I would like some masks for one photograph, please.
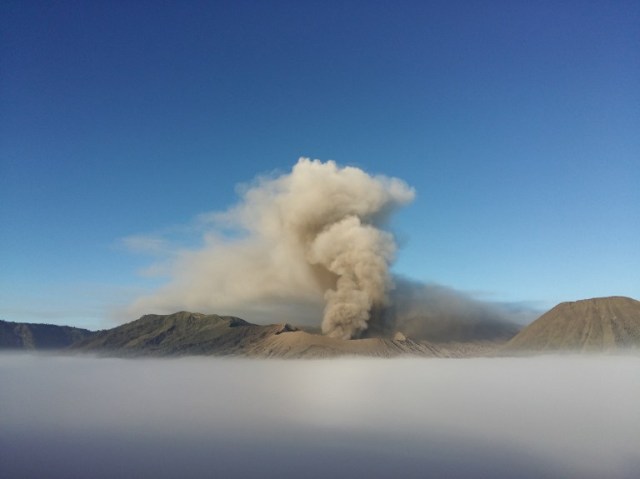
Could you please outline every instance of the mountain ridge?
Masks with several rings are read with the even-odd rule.
[[[39,323],[22,323],[0,320],[0,348],[12,350],[51,350],[65,348],[77,342],[94,334],[94,332],[85,329],[68,326],[63,326]]]
[[[183,311],[166,315],[148,314],[130,322],[105,330],[95,332],[73,327],[0,321],[0,348],[36,350],[41,349],[124,357],[174,357],[200,355],[263,358],[323,358],[349,355],[379,357],[393,357],[405,355],[428,357],[456,357],[507,356],[561,352],[608,352],[636,348],[640,348],[640,301],[620,296],[616,296],[559,303],[509,339],[486,340],[481,336],[465,341],[436,342],[421,338],[408,338],[400,332],[391,335],[345,340],[305,331],[287,323],[264,325],[254,324],[234,316],[224,316]]]
[[[400,336],[395,339],[375,338],[344,340],[305,332],[287,323],[264,325],[257,325],[233,316],[208,315],[183,311],[167,315],[145,315],[137,320],[97,334],[72,346],[70,350],[120,356],[171,356],[202,355],[294,358],[316,358],[346,355],[359,355],[385,357],[404,355],[439,356],[436,346],[415,342]]]

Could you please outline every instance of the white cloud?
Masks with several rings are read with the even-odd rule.
[[[634,479],[640,466],[640,409],[640,357],[545,357],[539,358],[447,360],[434,359],[287,361],[208,358],[171,360],[131,360],[5,355],[0,356],[0,442],[3,470],[12,477],[85,477],[89,470],[92,477],[239,477],[424,477],[427,472],[435,477],[550,478],[564,477]]]

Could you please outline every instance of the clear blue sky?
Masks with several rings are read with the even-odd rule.
[[[394,271],[417,279],[444,284],[489,300],[530,302],[546,307],[561,301],[616,294],[640,298],[640,2],[485,1],[218,1],[89,1],[31,2],[4,0],[0,8],[0,318],[17,321],[51,322],[103,328],[108,312],[161,282],[138,274],[155,259],[123,249],[121,239],[130,235],[165,232],[188,223],[199,213],[227,208],[236,201],[235,185],[264,172],[289,170],[300,155],[329,160],[404,179],[417,190],[417,199],[399,214],[394,226],[403,244]]]

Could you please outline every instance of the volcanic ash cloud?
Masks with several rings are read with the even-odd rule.
[[[396,248],[393,236],[383,228],[388,218],[398,207],[411,201],[415,195],[413,189],[399,179],[370,175],[356,167],[340,167],[332,161],[324,162],[301,158],[289,173],[275,178],[261,178],[243,192],[241,202],[226,212],[208,215],[214,226],[205,236],[204,246],[199,250],[182,252],[172,266],[172,281],[155,295],[139,299],[132,308],[137,311],[190,309],[226,313],[282,311],[286,308],[304,318],[303,308],[324,300],[322,330],[325,334],[346,339],[356,337],[367,328],[372,308],[383,306],[388,302],[387,294],[392,286],[389,270]],[[232,240],[218,232],[222,227],[235,230]]]

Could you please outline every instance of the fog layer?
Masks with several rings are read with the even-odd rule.
[[[640,357],[548,357],[528,359],[404,359],[392,360],[348,359],[317,361],[266,361],[222,359],[134,360],[6,355],[0,357],[0,462],[5,477],[155,477],[223,477],[228,478],[339,477],[531,477],[633,478],[640,469]]]

